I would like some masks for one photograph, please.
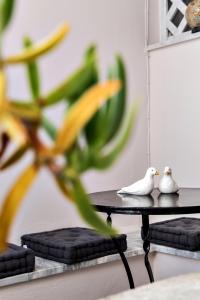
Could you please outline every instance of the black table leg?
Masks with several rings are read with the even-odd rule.
[[[123,251],[121,249],[121,247],[120,247],[116,238],[112,238],[113,242],[114,242],[115,246],[117,249],[120,256],[126,272],[128,278],[130,289],[134,289],[135,288],[133,279],[131,271],[127,260],[125,256]],[[112,223],[111,214],[108,213],[107,220],[107,222],[111,227]]]
[[[111,213],[109,214],[108,212],[107,219],[107,224],[111,226],[112,226],[112,222]]]
[[[145,254],[144,260],[145,264],[149,277],[151,283],[154,282],[153,272],[152,271],[151,266],[149,261],[148,256],[150,249],[149,232],[149,216],[147,215],[142,215],[142,229],[143,247]]]

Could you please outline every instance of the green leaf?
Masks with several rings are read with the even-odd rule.
[[[90,121],[87,125],[85,129],[85,133],[87,141],[90,146],[92,145],[98,147],[100,147],[101,141],[100,143],[101,138],[100,140],[102,129],[102,123],[103,123],[105,119],[106,109],[107,105],[105,104],[100,108],[95,115]],[[96,59],[96,46],[94,45],[92,45],[86,50],[85,55],[85,61],[88,63]],[[96,77],[96,82],[98,82],[98,77]]]
[[[104,106],[99,109],[95,115],[88,124],[85,129],[86,137],[87,141],[89,145],[97,150],[100,149],[115,136],[119,129],[123,118],[124,114],[126,99],[126,80],[125,67],[122,58],[118,55],[115,60],[115,63],[110,70],[109,79],[119,79],[122,84],[122,88],[119,93],[115,94],[110,100],[109,103],[105,103]]]
[[[114,144],[113,149],[108,152],[107,154],[97,153],[93,156],[93,167],[97,169],[102,170],[107,168],[111,166],[121,153],[125,147],[129,139],[132,132],[132,130],[135,125],[138,113],[138,103],[134,104],[132,109],[128,117],[124,126],[123,131],[122,133]]]
[[[114,95],[111,99],[107,104],[108,108],[107,117],[107,124],[108,126],[107,131],[108,135],[107,137],[107,141],[110,141],[117,133],[120,128],[121,123],[124,115],[126,103],[126,75],[125,66],[123,60],[121,56],[117,55],[115,60],[115,64],[111,67],[109,74],[109,79],[118,79],[120,80],[122,84],[122,88],[119,92],[118,94]]]
[[[74,144],[66,154],[67,162],[68,160],[68,165],[74,169],[78,174],[80,169],[83,162],[82,159],[82,155],[81,150],[78,144],[78,142],[77,140]]]
[[[32,98],[37,101],[40,95],[40,82],[38,65],[37,65],[36,61],[31,61],[26,64],[27,68],[27,72],[29,83],[30,88],[32,96]],[[25,48],[28,48],[33,46],[33,44],[30,38],[29,37],[25,37],[23,43]]]
[[[57,130],[55,126],[44,116],[42,118],[42,126],[45,130],[49,136],[53,141],[56,139],[57,135]]]
[[[93,44],[89,46],[86,50],[84,54],[84,61],[86,65],[90,64],[91,63],[96,63],[97,61],[97,48],[95,44]],[[97,75],[98,77],[98,74]]]
[[[93,51],[89,50],[87,51],[91,53],[91,57],[87,54],[83,65],[77,70],[68,78],[65,80],[57,87],[53,90],[47,95],[43,97],[44,99],[43,103],[42,104],[43,106],[47,106],[52,105],[64,99],[68,100],[70,103],[75,101],[80,98],[80,97],[83,93],[84,92],[93,85],[98,82],[98,73],[96,61],[96,55],[94,55],[94,48]]]
[[[70,149],[70,150],[65,153],[65,158],[66,156],[68,166],[69,168],[73,168],[77,174],[81,174],[85,172],[89,169],[90,169],[92,165],[91,163],[92,159],[91,156],[92,154],[89,148],[85,145],[85,146],[81,148],[77,140],[74,144]]]
[[[72,182],[74,189],[73,193],[74,195],[75,200],[75,204],[81,216],[85,221],[87,223],[100,233],[109,236],[114,236],[117,234],[116,230],[112,228],[103,221],[98,215],[93,207],[90,202],[89,196],[86,193],[79,179],[74,179]]]
[[[10,21],[14,10],[14,6],[15,2],[14,0],[2,0],[1,7],[2,11],[1,30],[4,30],[8,25]]]
[[[105,138],[108,128],[105,128],[107,123],[107,103],[105,103],[97,112],[87,125],[85,129],[85,135],[90,148],[91,146],[97,150],[101,148],[104,144]]]

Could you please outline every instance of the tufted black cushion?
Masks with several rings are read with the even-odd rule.
[[[188,218],[182,217],[184,218],[179,218],[155,223],[150,225],[149,237],[150,241],[154,243],[171,247],[185,250],[196,251],[200,250],[200,219],[194,218]]]
[[[77,227],[75,228],[69,228],[56,230],[45,232],[24,235],[21,237],[22,243],[26,245],[34,251],[35,255],[41,257],[52,260],[68,264],[72,264],[96,258],[112,254],[117,253],[117,250],[111,238],[104,237],[98,234],[92,229],[82,228]],[[127,250],[126,235],[119,235],[116,239],[121,250],[123,251]]]
[[[26,249],[13,244],[8,244],[8,249],[4,252],[0,254],[0,279],[7,277],[16,275],[24,273],[31,272],[34,270],[35,262],[35,257],[33,253],[30,249]]]

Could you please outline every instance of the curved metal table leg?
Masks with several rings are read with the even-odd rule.
[[[112,239],[117,249],[120,256],[126,272],[128,278],[130,289],[134,289],[135,288],[133,279],[131,271],[127,260],[125,256],[123,251],[121,251],[121,249],[118,243],[117,239],[113,238]],[[111,227],[112,223],[111,214],[108,214],[107,218],[107,222]]]
[[[149,216],[147,215],[142,215],[142,228],[143,248],[145,253],[144,260],[145,264],[149,277],[151,283],[154,282],[154,278],[150,263],[148,257],[148,256],[150,249],[149,232]]]

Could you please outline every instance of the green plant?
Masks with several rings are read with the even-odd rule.
[[[52,175],[57,185],[67,199],[72,201],[85,221],[99,232],[109,235],[113,235],[117,232],[108,226],[104,222],[95,212],[80,179],[82,174],[90,169],[103,170],[111,166],[123,149],[129,137],[137,115],[137,105],[133,106],[129,111],[128,117],[124,119],[126,103],[126,75],[124,63],[120,55],[116,56],[115,61],[108,72],[108,80],[104,83],[99,83],[99,76],[96,46],[92,45],[86,50],[82,64],[74,73],[46,95],[42,93],[39,67],[37,59],[48,52],[59,44],[69,32],[69,27],[66,23],[42,43],[34,44],[29,37],[24,38],[22,52],[5,58],[0,50],[0,122],[1,128],[0,171],[10,168],[21,159],[27,151],[32,151],[34,155],[33,161],[18,178],[8,193],[3,203],[0,215],[0,249],[4,249],[12,222],[26,193],[42,167],[46,167]],[[6,83],[6,66],[24,63],[27,69],[27,73],[31,94],[31,100],[24,101],[8,99]],[[4,33],[11,19],[15,0],[0,0],[0,47],[2,51]],[[66,104],[66,111],[61,128],[57,129],[45,116],[45,109],[63,100]],[[52,140],[52,147],[47,146],[41,139],[38,132],[42,127]],[[4,159],[7,147],[11,142],[15,145],[15,149],[9,158]],[[64,158],[62,164],[58,163],[58,156]]]

